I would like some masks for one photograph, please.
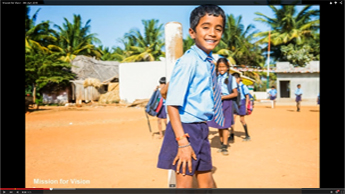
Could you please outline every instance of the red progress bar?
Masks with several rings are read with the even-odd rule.
[[[50,190],[50,188],[0,188],[0,190]]]

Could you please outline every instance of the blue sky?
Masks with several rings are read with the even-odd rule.
[[[143,32],[143,27],[142,20],[154,19],[158,19],[163,25],[171,21],[180,22],[183,28],[183,37],[186,38],[188,34],[189,22],[189,18],[190,12],[197,6],[30,6],[30,10],[29,15],[31,16],[40,8],[36,22],[36,24],[43,21],[49,20],[53,23],[62,26],[65,17],[71,22],[73,21],[73,14],[80,14],[84,26],[87,20],[91,19],[91,33],[96,33],[104,46],[111,48],[114,46],[122,46],[122,44],[118,42],[118,39],[123,37],[125,33],[129,32],[132,28],[136,28]],[[250,24],[255,25],[256,29],[260,31],[265,31],[269,30],[269,26],[260,22],[254,21],[254,18],[259,17],[254,12],[260,12],[270,17],[273,17],[273,11],[266,5],[264,6],[219,6],[224,10],[226,14],[232,14],[236,17],[242,14],[242,23],[246,27]],[[297,10],[301,10],[304,6],[297,6]],[[319,6],[313,6],[312,9],[319,9]]]

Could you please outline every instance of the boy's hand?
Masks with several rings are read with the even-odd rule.
[[[181,174],[180,169],[182,163],[182,174],[185,175],[186,173],[186,168],[188,164],[188,169],[191,174],[192,170],[192,158],[195,160],[197,160],[195,153],[192,147],[193,146],[187,146],[189,147],[178,148],[178,151],[176,156],[173,162],[173,165],[175,165],[177,161],[177,163],[176,172]],[[187,143],[183,145],[187,145],[189,143]]]

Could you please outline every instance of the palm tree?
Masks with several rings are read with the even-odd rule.
[[[163,24],[158,24],[158,20],[153,19],[149,20],[142,20],[144,27],[144,32],[143,36],[138,29],[133,29],[128,33],[125,34],[125,38],[122,40],[125,46],[125,50],[128,51],[127,56],[123,61],[123,62],[146,61],[157,61],[161,57],[165,56],[165,54],[162,50],[163,45],[164,47],[164,42],[162,37],[163,33]]]
[[[183,52],[186,52],[189,48],[190,50],[190,47],[194,45],[194,39],[193,39],[188,35],[186,39],[183,39]]]
[[[232,14],[227,16],[226,24],[225,26],[223,36],[219,44],[215,50],[215,53],[222,55],[228,58],[230,63],[233,65],[237,64],[241,65],[245,65],[258,66],[263,59],[261,55],[261,50],[258,46],[251,43],[253,36],[256,31],[252,32],[255,28],[255,26],[251,24],[245,28],[242,22],[242,16],[238,16],[237,18]]]
[[[301,45],[307,42],[311,39],[317,38],[314,32],[319,29],[319,19],[312,19],[314,16],[319,16],[320,10],[311,10],[311,5],[305,6],[298,14],[295,5],[282,5],[279,9],[272,5],[268,6],[270,7],[274,13],[275,17],[271,18],[261,13],[257,12],[255,14],[262,17],[253,19],[267,24],[272,28],[271,35],[271,41],[273,54],[272,56],[279,60],[284,58],[280,50],[280,45],[287,45],[291,43],[294,44]],[[268,43],[268,36],[269,30],[264,32],[255,33],[254,37],[259,37],[258,43]]]
[[[46,21],[36,25],[35,24],[38,12],[41,10],[39,8],[32,17],[31,19],[29,16],[30,7],[26,6],[25,30],[25,31],[25,47],[26,53],[28,53],[38,51],[44,51],[48,52],[48,49],[45,47],[47,46],[56,40],[56,38],[51,35],[52,31],[49,27],[49,21]]]
[[[99,59],[102,56],[98,49],[92,44],[101,42],[96,36],[97,34],[90,33],[90,24],[91,20],[88,20],[84,26],[82,26],[82,21],[80,15],[74,15],[73,23],[69,22],[66,18],[64,18],[65,22],[62,26],[54,25],[54,27],[60,31],[53,33],[57,39],[56,45],[47,46],[53,51],[57,51],[63,55],[62,60],[66,62],[69,62],[74,59],[76,55],[94,56]]]

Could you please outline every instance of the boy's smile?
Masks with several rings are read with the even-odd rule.
[[[191,38],[195,40],[195,44],[201,49],[208,54],[217,46],[221,38],[223,31],[223,18],[220,16],[214,17],[216,16],[206,14],[205,16],[201,17],[198,24],[195,29],[195,32],[194,30],[190,28],[189,31]]]

